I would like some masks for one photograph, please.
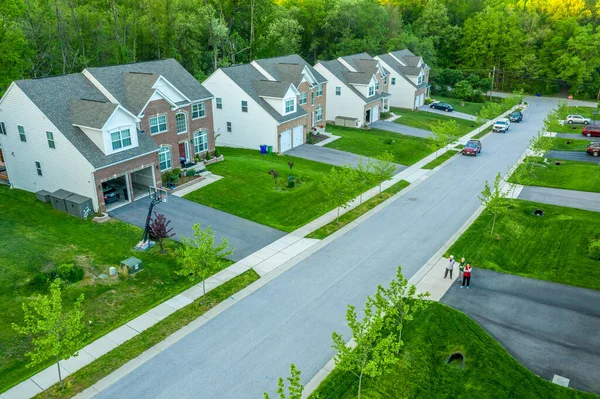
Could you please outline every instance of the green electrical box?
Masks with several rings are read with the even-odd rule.
[[[138,272],[143,269],[143,264],[141,260],[135,257],[131,257],[121,261],[121,267],[127,267],[129,272],[129,274],[134,274]]]

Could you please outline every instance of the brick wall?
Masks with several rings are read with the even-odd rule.
[[[323,94],[320,96],[316,96],[316,87],[311,89],[307,82],[302,82],[298,88],[300,92],[307,92],[307,103],[300,106],[309,114],[306,125],[310,128],[311,127],[312,115],[311,117],[312,112],[315,112],[315,126],[325,126],[326,122],[326,93],[327,85],[323,83]],[[323,116],[321,121],[319,122],[316,121],[316,110],[319,105],[321,105],[323,109]],[[315,104],[313,107],[311,100],[311,91],[315,91]]]
[[[274,151],[279,151],[280,146],[281,146],[279,134],[289,129],[293,129],[295,127],[299,125],[303,125],[303,143],[307,142],[306,141],[306,135],[308,132],[308,126],[310,122],[310,116],[308,115],[301,118],[295,119],[291,121],[280,124],[277,129],[277,142],[278,148]]]

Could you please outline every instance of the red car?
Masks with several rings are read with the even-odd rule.
[[[592,155],[597,158],[600,154],[600,142],[591,142],[586,150],[587,154]]]
[[[591,137],[600,137],[600,125],[585,125],[582,131],[582,135],[584,136]]]
[[[470,155],[477,156],[478,153],[480,153],[482,148],[481,141],[479,140],[472,139],[467,142],[464,147],[462,151],[463,156],[464,155]]]

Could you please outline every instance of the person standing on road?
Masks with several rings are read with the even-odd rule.
[[[463,279],[462,283],[461,288],[463,288],[466,282],[467,289],[469,289],[470,282],[472,269],[471,265],[468,262],[465,267],[463,275]]]
[[[453,255],[450,255],[449,261],[446,268],[444,277],[445,279],[448,275],[448,272],[450,275],[450,279],[452,279],[452,273],[455,262]]]
[[[461,281],[462,283],[464,269],[466,264],[466,259],[463,257],[460,262],[459,267],[459,281]]]

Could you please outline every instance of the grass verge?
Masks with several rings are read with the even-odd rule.
[[[479,133],[473,136],[472,139],[480,139],[484,136],[491,132],[493,128],[493,125],[490,125],[489,127],[483,130]]]
[[[458,153],[459,151],[452,150],[448,150],[448,151],[422,167],[422,169],[433,169],[446,161]]]
[[[512,199],[509,212],[497,221],[494,234],[490,235],[492,219],[488,213],[483,213],[476,220],[448,251],[458,258],[465,257],[476,267],[549,281],[600,290],[600,262],[588,257],[588,246],[591,239],[600,237],[600,221],[595,212]],[[533,216],[533,211],[538,208],[544,211],[544,217]]]
[[[474,321],[464,314],[434,301],[403,328],[403,335],[404,346],[398,363],[390,367],[378,378],[363,377],[361,397],[369,399],[408,398],[423,399],[438,398],[483,399],[492,398],[565,399],[586,399],[599,398],[594,395],[561,387],[538,377],[519,363],[496,341]],[[314,399],[321,398],[328,399],[355,399],[357,392],[357,378],[351,373],[335,369],[309,398]],[[457,350],[465,355],[465,369],[445,364],[445,360]]]
[[[306,238],[323,239],[332,234],[372,209],[386,200],[410,185],[410,183],[404,180],[401,180],[379,194],[364,202],[355,208],[344,214],[336,222],[335,220],[309,234]]]
[[[431,131],[431,125],[441,122],[452,120],[458,123],[460,135],[464,135],[472,131],[480,125],[473,121],[453,117],[425,111],[413,111],[395,108],[391,109],[395,114],[401,116],[393,121],[396,123],[421,129]]]
[[[584,151],[584,153],[591,142],[588,140],[580,140],[560,138],[554,138],[552,141],[553,145],[552,150],[567,151]],[[568,141],[571,144],[567,144]]]
[[[208,293],[205,298],[206,303],[200,298],[193,303],[179,310],[135,337],[71,375],[64,380],[66,387],[62,390],[57,384],[34,397],[39,399],[52,398],[69,398],[82,391],[128,362],[154,346],[193,321],[223,301],[228,299],[235,294],[255,281],[259,279],[258,273],[251,269],[234,278]]]
[[[519,170],[509,179],[512,182],[524,185],[556,188],[581,191],[594,192],[600,192],[600,168],[595,163],[578,161],[564,160],[560,160],[561,164],[560,166],[550,162],[544,163],[530,159],[519,166]],[[531,165],[529,161],[533,162],[533,171]]]

